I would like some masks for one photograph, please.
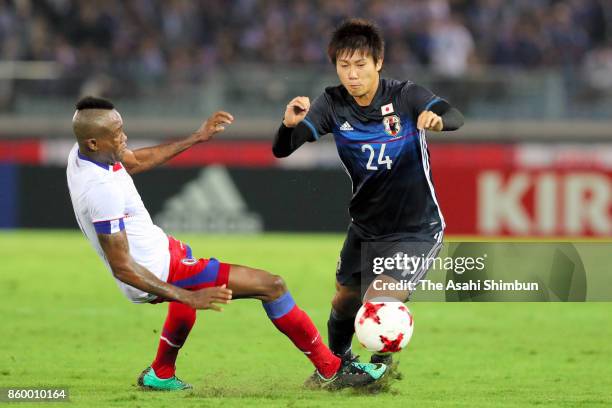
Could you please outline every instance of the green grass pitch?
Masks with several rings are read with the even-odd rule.
[[[401,354],[402,381],[394,383],[388,392],[375,395],[362,395],[349,391],[334,393],[302,390],[301,384],[312,371],[311,365],[267,319],[259,301],[236,300],[221,313],[202,311],[178,362],[178,375],[196,386],[193,392],[175,393],[140,392],[134,385],[138,373],[153,360],[166,305],[133,305],[124,298],[83,236],[77,232],[22,231],[0,233],[0,317],[0,387],[69,387],[71,406],[96,407],[199,407],[231,406],[349,407],[532,407],[612,407],[612,303],[417,303],[409,305],[415,316],[415,331],[410,347]],[[272,235],[256,236],[180,236],[201,257],[214,256],[225,261],[258,267],[284,276],[297,303],[309,313],[325,337],[329,303],[334,290],[334,271],[342,235]],[[355,352],[367,356],[356,344]],[[42,406],[23,403],[14,406]]]

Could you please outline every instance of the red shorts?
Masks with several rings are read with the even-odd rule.
[[[197,259],[193,258],[191,248],[186,244],[168,235],[170,256],[169,274],[167,282],[176,286],[189,290],[196,290],[209,287],[228,285],[230,264],[222,263],[215,258],[205,259]],[[167,300],[157,298],[150,303],[159,303]]]

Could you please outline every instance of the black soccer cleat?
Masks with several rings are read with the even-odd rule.
[[[361,356],[353,354],[351,349],[349,349],[342,355],[338,355],[342,360],[343,361],[360,363],[359,357]]]
[[[370,363],[377,364],[381,363],[390,366],[393,362],[393,358],[392,354],[383,354],[373,353],[370,359]]]
[[[399,361],[393,361],[393,353],[381,354],[374,353],[370,359],[370,363],[377,364],[385,364],[388,368],[388,376],[393,379],[398,380],[402,380],[402,374],[398,370]]]
[[[304,387],[312,389],[324,389],[332,391],[350,387],[356,388],[366,386],[377,382],[383,379],[387,371],[386,365],[382,364],[361,363],[343,359],[340,368],[332,377],[328,378],[323,377],[317,370],[306,380]]]

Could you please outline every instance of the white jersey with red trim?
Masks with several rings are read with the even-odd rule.
[[[169,270],[170,254],[168,248],[168,238],[161,228],[155,225],[144,205],[131,177],[119,162],[113,166],[93,161],[79,152],[77,143],[68,155],[67,180],[74,212],[79,226],[105,264],[108,270],[112,272],[109,264],[100,245],[97,234],[111,234],[125,229],[128,240],[130,254],[136,262],[149,270],[162,281],[167,281]],[[142,303],[151,301],[157,297],[115,279],[120,289],[133,303]]]

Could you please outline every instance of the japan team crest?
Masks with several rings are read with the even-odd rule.
[[[401,123],[399,117],[396,115],[389,115],[391,116],[386,116],[383,118],[383,122],[385,130],[386,133],[392,137],[396,137],[398,135],[401,130]]]

